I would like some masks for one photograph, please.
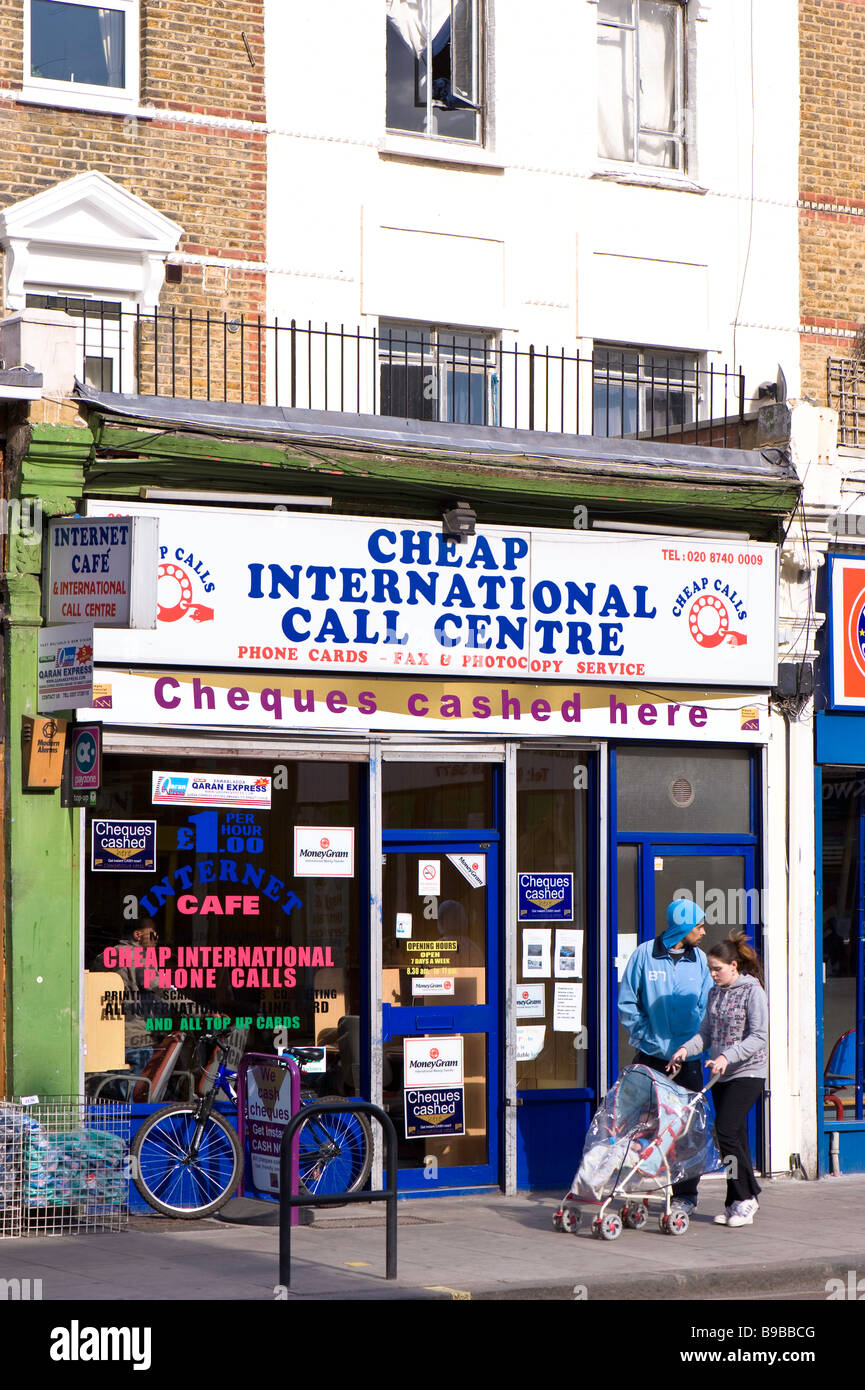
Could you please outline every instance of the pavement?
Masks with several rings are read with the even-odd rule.
[[[700,1207],[684,1237],[662,1235],[654,1215],[644,1231],[624,1231],[613,1243],[592,1238],[587,1221],[576,1235],[553,1232],[552,1217],[562,1193],[506,1195],[497,1193],[405,1200],[398,1203],[398,1278],[385,1279],[385,1203],[317,1211],[313,1224],[296,1227],[291,1236],[291,1286],[280,1286],[278,1276],[279,1235],[274,1206],[237,1198],[224,1209],[225,1216],[191,1222],[133,1216],[124,1232],[0,1239],[0,1279],[41,1280],[41,1299],[103,1302],[208,1300],[235,1301],[407,1300],[573,1300],[607,1301],[754,1299],[827,1300],[834,1289],[836,1298],[865,1296],[865,1174],[808,1181],[785,1178],[764,1180],[760,1211],[753,1226],[734,1229],[713,1225],[712,1217],[723,1208],[723,1180],[703,1178]]]

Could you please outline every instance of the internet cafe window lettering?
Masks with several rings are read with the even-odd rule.
[[[360,915],[356,872],[349,876],[316,875],[314,863],[295,874],[294,831],[297,826],[355,827],[358,823],[359,769],[352,763],[287,761],[277,769],[255,760],[185,762],[160,758],[159,772],[235,775],[270,783],[270,808],[228,809],[193,803],[153,804],[154,764],[142,756],[107,756],[99,806],[88,812],[85,962],[100,1007],[88,1014],[86,1064],[142,1067],[167,1032],[188,1032],[191,1050],[196,1034],[216,1026],[236,1031],[235,1045],[272,1054],[281,1046],[300,1044],[324,1047],[330,1089],[343,1093],[339,1043],[360,1013],[358,926]],[[117,860],[117,868],[97,868],[94,829],[108,821],[111,825],[156,823],[154,867],[141,869],[135,854]],[[104,1046],[116,1048],[106,1063]]]

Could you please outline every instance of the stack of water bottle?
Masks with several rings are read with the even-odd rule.
[[[124,1229],[128,1216],[129,1106],[110,1103],[93,1106],[81,1097],[26,1098],[23,1104],[0,1104],[0,1234],[11,1235],[24,1231],[50,1234],[75,1233],[84,1230]]]

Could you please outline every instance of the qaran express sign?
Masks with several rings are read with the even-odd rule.
[[[154,632],[98,631],[96,660],[131,665],[297,670],[352,676],[376,673],[517,680],[716,683],[770,687],[775,681],[776,546],[589,532],[484,528],[461,545],[444,539],[436,528],[413,521],[301,516],[138,504],[126,510],[159,519],[158,620]],[[110,517],[112,503],[90,502],[89,514]]]

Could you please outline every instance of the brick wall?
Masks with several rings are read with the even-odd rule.
[[[800,72],[801,94],[800,165],[800,306],[803,392],[824,404],[827,399],[827,358],[851,356],[857,332],[865,323],[865,16],[864,0],[800,0]]]
[[[23,104],[14,98],[22,82],[24,0],[0,0],[0,206],[6,207],[84,171],[100,171],[185,228],[176,251],[193,262],[183,264],[181,283],[164,285],[159,310],[175,308],[179,315],[236,319],[265,313],[266,138],[262,127],[265,119],[263,28],[263,0],[141,0],[141,105],[153,113],[150,119]],[[203,351],[203,332],[193,332],[194,352]],[[210,267],[213,261],[245,261],[245,266]]]

